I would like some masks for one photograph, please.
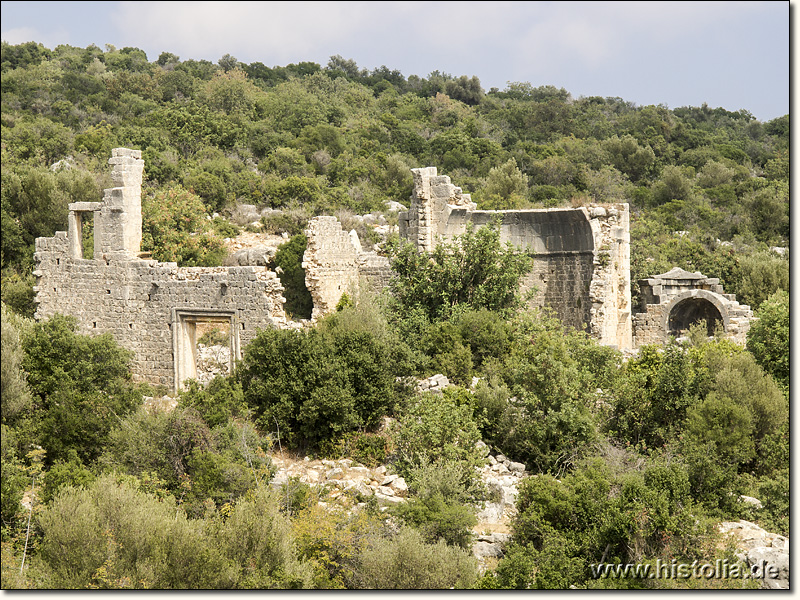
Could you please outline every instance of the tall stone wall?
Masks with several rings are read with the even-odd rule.
[[[449,177],[438,175],[435,167],[413,170],[414,189],[409,210],[399,215],[400,235],[415,244],[420,251],[431,252],[439,240],[446,240],[463,233],[471,222],[477,228],[499,219],[501,240],[531,254],[534,259],[533,270],[521,282],[523,291],[536,290],[530,305],[534,307],[549,306],[565,324],[591,333],[603,343],[625,349],[632,348],[630,285],[629,205],[623,203],[566,209],[521,210],[517,211],[487,211],[477,210],[469,195],[451,183]]]
[[[134,353],[132,369],[135,379],[176,389],[183,383],[176,378],[187,358],[181,355],[184,338],[194,322],[206,319],[227,321],[233,329],[231,336],[233,349],[238,351],[255,337],[258,329],[286,326],[283,289],[275,273],[259,267],[180,268],[174,263],[161,263],[136,257],[142,228],[139,220],[139,236],[131,232],[141,211],[140,196],[122,187],[122,192],[107,190],[103,202],[90,207],[74,206],[79,214],[86,207],[101,215],[101,226],[96,232],[96,249],[94,259],[76,258],[74,250],[80,243],[65,232],[57,232],[54,237],[36,239],[36,319],[46,319],[58,313],[77,317],[80,332],[94,334],[111,333],[120,345]],[[127,171],[141,159],[124,149],[116,149],[110,162],[116,173],[120,166]],[[78,235],[79,227],[70,227],[70,234]],[[137,180],[135,172],[128,182]]]

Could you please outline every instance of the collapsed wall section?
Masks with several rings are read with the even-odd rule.
[[[362,284],[379,291],[388,285],[391,274],[388,259],[373,252],[364,252],[355,231],[345,232],[337,218],[332,216],[319,216],[310,220],[305,231],[307,243],[302,265],[306,274],[306,286],[313,299],[312,321],[334,311],[343,294],[354,295]]]

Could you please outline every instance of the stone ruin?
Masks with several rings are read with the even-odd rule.
[[[633,335],[631,318],[629,209],[627,204],[618,203],[566,209],[562,208],[497,211],[477,210],[469,195],[452,184],[449,177],[437,175],[436,167],[413,169],[414,187],[409,211],[399,214],[400,235],[415,244],[420,251],[432,251],[439,239],[448,239],[465,232],[468,222],[479,228],[499,218],[501,239],[533,255],[533,270],[521,280],[523,292],[534,291],[530,307],[551,307],[564,324],[588,332],[604,344],[627,350],[633,348]]]
[[[259,329],[303,327],[286,319],[282,286],[275,272],[264,266],[178,267],[176,263],[154,261],[142,252],[141,188],[143,165],[140,151],[116,148],[109,162],[115,187],[105,191],[102,201],[69,204],[69,231],[36,240],[36,319],[46,319],[57,313],[76,316],[81,333],[111,333],[120,345],[134,352],[133,377],[177,391],[188,378],[197,379],[202,333],[218,326],[227,338],[229,370]],[[752,312],[723,291],[717,280],[677,270],[641,282],[644,304],[639,314],[632,314],[630,284],[630,233],[628,204],[617,203],[570,208],[493,211],[478,210],[470,197],[433,167],[413,169],[414,186],[409,210],[399,213],[399,233],[422,251],[431,251],[439,240],[447,240],[466,231],[468,222],[479,228],[499,218],[501,239],[533,255],[533,269],[522,281],[523,292],[532,291],[530,307],[549,306],[566,325],[588,332],[604,344],[628,351],[642,344],[662,342],[701,319],[721,325],[726,333],[743,344]],[[379,290],[387,286],[392,275],[387,257],[363,249],[355,231],[345,232],[336,217],[322,216],[310,219],[306,231],[308,243],[303,259],[307,286],[313,300],[312,322],[333,311],[345,292],[352,296],[363,286]],[[85,220],[92,218],[94,226],[94,255],[85,259],[81,235]]]
[[[634,323],[637,345],[660,343],[668,336],[683,336],[692,324],[705,320],[708,336],[713,335],[716,328],[721,327],[725,334],[735,342],[744,344],[753,314],[748,305],[739,305],[734,295],[725,293],[717,278],[709,278],[698,272],[691,273],[676,267],[666,273],[639,281],[642,301],[641,311],[634,315]]]
[[[228,332],[232,362],[241,357],[241,349],[255,337],[258,329],[285,326],[283,287],[275,273],[263,268],[249,266],[231,267],[178,267],[176,263],[150,260],[141,257],[141,186],[143,165],[140,151],[117,148],[111,153],[112,177],[117,187],[105,191],[103,202],[69,204],[69,232],[56,232],[55,237],[36,239],[36,319],[46,319],[57,313],[76,316],[81,333],[111,333],[119,344],[134,353],[132,369],[136,379],[178,390],[184,380],[197,377],[198,329],[209,324],[217,324]],[[86,218],[94,218],[94,255],[92,259],[83,259],[82,224]]]

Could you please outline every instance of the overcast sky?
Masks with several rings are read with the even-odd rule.
[[[640,105],[663,104],[671,108],[706,104],[731,110],[746,109],[763,122],[789,113],[789,63],[790,3],[786,1],[725,2],[155,2],[34,2],[2,1],[2,39],[13,44],[36,40],[51,49],[62,43],[85,48],[89,44],[139,47],[153,62],[163,50],[179,55],[183,59],[206,59],[215,62],[227,52],[246,64],[257,61],[273,67],[310,60],[325,66],[332,54],[354,59],[360,67],[370,69],[383,66],[424,77],[435,70],[455,75],[477,75],[487,92],[492,86],[503,90],[508,82],[530,82],[533,86],[552,85],[565,88],[574,96],[617,96]]]

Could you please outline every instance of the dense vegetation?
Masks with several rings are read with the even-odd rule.
[[[789,535],[788,419],[789,339],[788,256],[769,249],[788,245],[789,116],[762,124],[745,111],[690,107],[635,106],[618,98],[573,98],[563,89],[519,83],[485,93],[477,79],[441,74],[407,77],[383,67],[368,71],[337,55],[324,67],[310,62],[272,68],[223,56],[216,65],[163,53],[151,63],[140,49],[2,44],[2,587],[78,588],[451,587],[595,587],[600,584],[654,586],[665,582],[593,580],[590,563],[728,557],[713,531],[717,520],[748,518],[775,532]],[[128,354],[108,336],[82,337],[69,317],[32,322],[33,240],[65,228],[68,202],[97,200],[110,182],[105,161],[116,146],[142,148],[145,161],[144,246],[153,256],[187,265],[219,264],[240,203],[282,210],[262,218],[261,229],[294,235],[276,256],[286,288],[301,280],[302,222],[312,214],[384,212],[386,200],[407,201],[413,167],[436,165],[485,208],[508,208],[623,201],[631,203],[633,280],[678,266],[716,277],[760,316],[743,348],[693,329],[687,341],[643,349],[630,359],[561,324],[547,312],[520,312],[517,281],[530,267],[530,258],[501,246],[495,228],[471,230],[424,261],[396,238],[385,246],[397,276],[387,294],[350,297],[313,329],[263,331],[248,347],[235,372],[204,387],[191,385],[172,412],[147,410],[140,398],[160,393],[131,382]],[[371,504],[359,512],[328,512],[317,504],[319,492],[294,481],[280,488],[268,484],[275,470],[267,454],[276,445],[318,456],[353,458],[366,464],[387,463],[408,481],[412,498],[387,516]],[[512,545],[496,567],[480,577],[468,551],[476,504],[489,498],[475,477],[480,439],[534,473],[521,487]],[[456,384],[439,397],[415,392],[411,379],[444,372]],[[292,312],[306,316],[310,306],[301,285],[293,286]],[[32,486],[37,494],[31,513],[20,502]],[[739,501],[742,493],[760,498],[761,510]]]

